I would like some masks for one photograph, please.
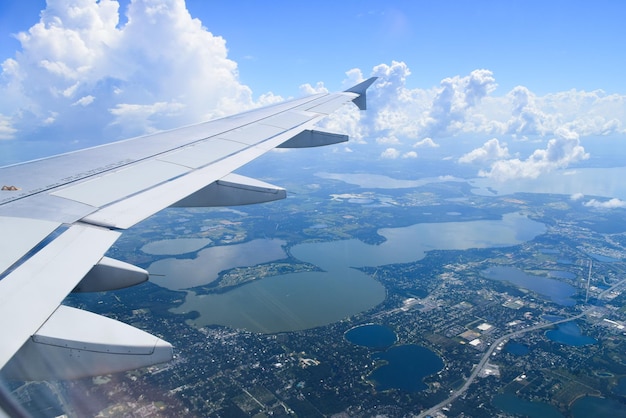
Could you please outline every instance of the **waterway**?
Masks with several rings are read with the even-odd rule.
[[[411,344],[395,346],[383,352],[376,353],[372,356],[376,360],[382,360],[387,363],[375,369],[367,379],[373,382],[377,390],[382,391],[390,389],[398,389],[411,392],[421,391],[428,388],[423,379],[442,370],[444,365],[442,359],[436,354],[430,350],[421,346]]]
[[[507,266],[494,266],[486,269],[481,272],[484,277],[489,279],[503,281],[511,283],[518,287],[530,290],[560,305],[567,306],[571,306],[575,304],[575,300],[571,298],[577,293],[576,288],[564,282],[552,278],[530,275],[516,268]]]
[[[270,277],[241,286],[221,294],[198,295],[189,289],[184,303],[172,311],[177,313],[198,312],[199,316],[188,323],[197,327],[217,324],[259,332],[272,333],[310,328],[334,322],[376,306],[385,299],[385,289],[378,281],[354,268],[359,267],[411,262],[422,259],[428,250],[482,248],[514,245],[529,240],[545,232],[545,226],[518,213],[508,213],[499,220],[418,224],[401,228],[387,228],[377,231],[387,239],[381,245],[370,245],[356,239],[296,245],[290,249],[291,255],[321,268],[324,272],[307,272]],[[237,245],[204,248],[192,259],[165,258],[154,263],[149,267],[150,273],[164,274],[151,280],[160,286],[180,290],[209,283],[217,278],[219,272],[231,268],[282,259],[286,257],[282,241],[266,239]]]

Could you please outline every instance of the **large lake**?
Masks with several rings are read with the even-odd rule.
[[[592,196],[602,196],[626,199],[626,182],[621,181],[626,175],[626,167],[612,167],[608,168],[582,168],[563,170],[556,170],[549,173],[544,173],[539,179],[517,178],[501,182],[491,178],[480,177],[467,180],[450,176],[444,176],[415,180],[397,179],[390,177],[376,174],[318,173],[316,175],[323,178],[339,180],[365,188],[378,188],[385,189],[419,187],[430,183],[449,182],[466,182],[474,187],[473,193],[480,195],[492,196],[495,192],[500,195],[519,193],[543,193],[571,195],[577,193]],[[584,201],[590,200],[587,196]]]
[[[328,324],[376,306],[385,299],[385,289],[378,281],[354,268],[416,261],[422,259],[427,251],[435,249],[456,250],[514,245],[529,240],[545,232],[545,226],[518,213],[509,213],[500,220],[418,224],[401,228],[389,228],[378,230],[387,240],[379,245],[368,245],[357,239],[297,245],[289,250],[294,257],[320,267],[325,272],[307,272],[271,277],[244,285],[222,294],[197,295],[189,289],[184,303],[173,311],[177,313],[199,312],[199,317],[189,321],[193,326],[222,325],[258,332],[271,333],[304,329]],[[272,261],[285,258],[282,241],[267,239],[244,244],[219,247],[209,247],[201,251],[192,259],[166,258],[152,264],[148,271],[166,275],[152,280],[158,285],[174,289],[182,289],[207,283],[215,279],[218,271],[240,266]]]

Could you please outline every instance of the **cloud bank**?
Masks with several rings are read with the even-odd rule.
[[[28,30],[17,35],[22,51],[2,63],[2,82],[0,90],[5,98],[0,106],[0,133],[5,139],[27,134],[42,128],[58,132],[95,135],[99,132],[115,136],[135,135],[219,116],[255,106],[250,89],[238,81],[237,64],[228,58],[225,40],[210,33],[198,20],[191,17],[183,0],[133,0],[126,11],[127,24],[120,25],[119,4],[111,0],[48,0],[46,9],[41,14],[40,21]],[[76,132],[84,118],[92,120],[82,132]]]
[[[225,39],[214,35],[189,13],[183,0],[132,0],[124,12],[114,0],[49,0],[37,24],[16,35],[22,49],[1,63],[0,91],[4,99],[0,103],[0,140],[22,140],[47,138],[51,141],[80,141],[85,145],[142,134],[209,119],[279,101],[281,97],[266,92],[254,101],[251,89],[239,81],[237,63],[229,58]],[[353,106],[347,106],[324,121],[326,129],[350,134],[356,144],[367,143],[384,159],[411,159],[428,157],[451,137],[491,138],[478,148],[458,154],[451,159],[459,163],[476,165],[478,175],[505,181],[512,178],[536,178],[546,172],[567,167],[589,158],[579,138],[601,135],[625,134],[626,96],[606,93],[600,90],[590,92],[573,90],[538,96],[523,85],[498,95],[496,76],[489,69],[476,69],[468,74],[445,76],[438,85],[427,88],[409,88],[411,71],[405,62],[394,61],[374,66],[370,71],[356,68],[347,70],[344,85],[348,87],[372,75],[380,78],[368,91],[369,112],[360,112]],[[537,140],[537,148],[525,155],[514,153],[511,148],[519,141]],[[300,86],[303,94],[328,91],[323,82]]]

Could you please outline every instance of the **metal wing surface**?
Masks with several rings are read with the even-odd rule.
[[[317,122],[350,100],[364,110],[366,89],[374,82],[373,78],[343,92],[315,95],[282,103],[221,119],[34,161],[0,168],[0,336],[0,365],[2,377],[20,380],[81,377],[131,369],[169,360],[172,356],[172,346],[163,340],[125,324],[84,311],[63,306],[62,301],[71,291],[101,291],[124,287],[147,280],[149,274],[140,268],[103,256],[124,230],[165,208],[173,206],[202,207],[256,203],[285,198],[285,189],[232,173],[238,168],[276,147],[310,147],[346,141],[347,136],[313,130]]]

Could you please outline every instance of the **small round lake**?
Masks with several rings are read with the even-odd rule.
[[[397,337],[394,331],[388,327],[376,324],[365,324],[367,325],[358,326],[351,329],[346,332],[345,335],[346,340],[354,344],[375,349],[382,349],[391,346],[397,341]]]
[[[395,346],[385,351],[374,354],[373,357],[376,360],[382,360],[387,363],[376,369],[369,375],[368,380],[373,382],[377,390],[382,391],[392,389],[398,389],[410,392],[415,392],[427,389],[428,387],[423,381],[424,378],[438,372],[443,369],[444,364],[441,358],[432,351],[424,347],[412,344]]]
[[[526,355],[529,351],[529,347],[523,344],[511,341],[512,342],[507,343],[505,347],[506,352],[517,356],[521,356]]]
[[[597,343],[597,340],[588,336],[582,335],[581,330],[575,322],[566,322],[557,325],[557,329],[546,331],[545,335],[552,341],[571,346],[580,346],[593,344]]]

